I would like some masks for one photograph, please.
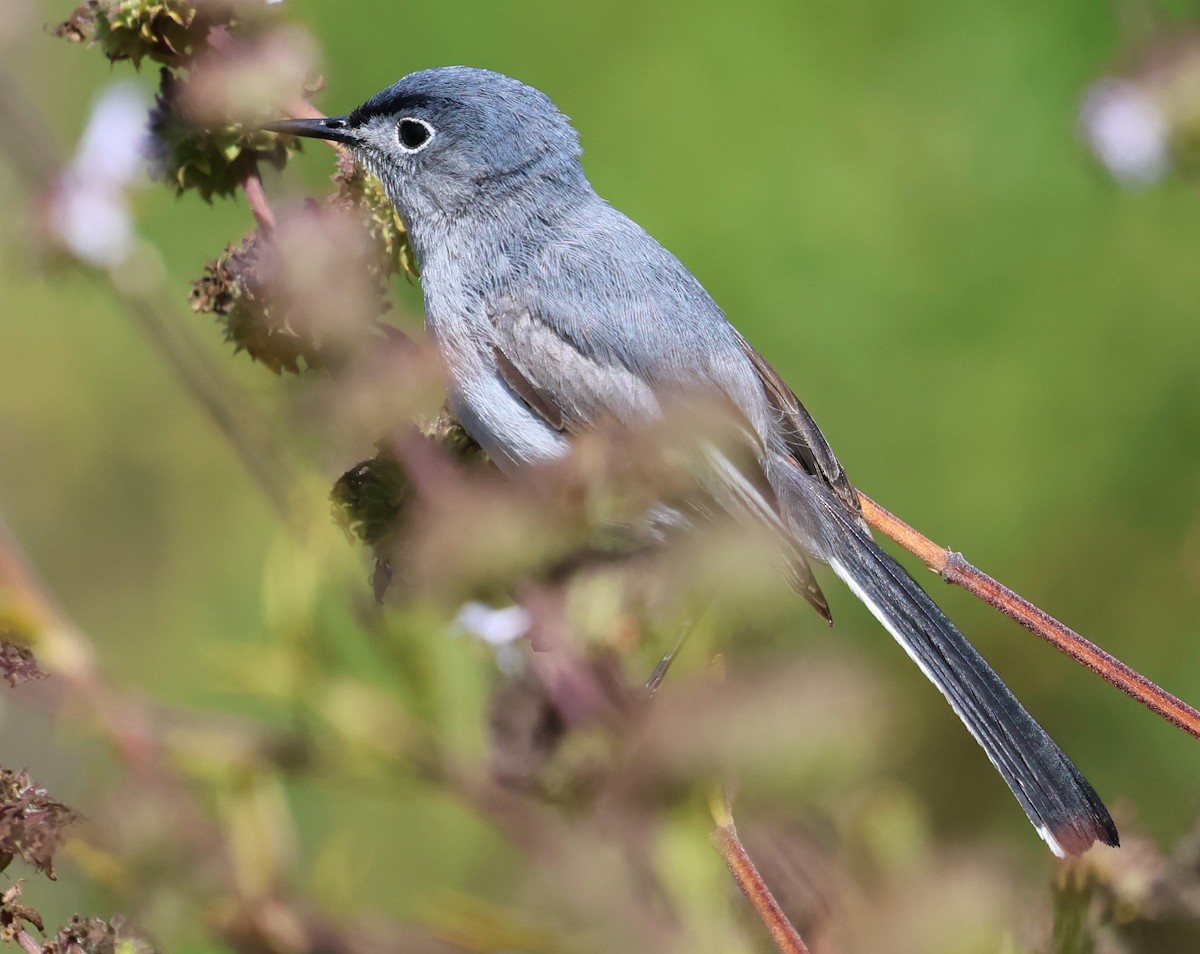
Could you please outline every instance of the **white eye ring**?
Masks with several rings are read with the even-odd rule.
[[[397,140],[402,151],[410,154],[414,154],[426,148],[433,139],[435,134],[433,127],[427,121],[413,117],[402,117],[397,124]]]

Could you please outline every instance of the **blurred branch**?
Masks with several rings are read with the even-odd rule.
[[[43,948],[41,944],[37,941],[22,927],[15,933],[15,940],[27,954],[42,954]]]
[[[146,276],[155,274],[149,263],[130,260],[111,267],[87,270],[125,309],[175,373],[187,393],[199,404],[231,446],[276,510],[286,518],[288,477],[285,459],[265,422],[250,410],[248,402],[237,400],[234,386],[184,330],[184,322],[172,313],[175,308],[163,292],[161,280],[146,281]],[[0,138],[0,147],[14,166],[45,196],[63,164],[47,124],[10,75],[0,69],[0,126],[14,133]],[[256,209],[252,184],[246,193],[257,218],[263,211],[270,220],[271,214],[263,197],[262,209]]]
[[[1092,643],[1010,589],[967,562],[962,554],[938,545],[860,492],[859,497],[867,523],[918,557],[948,583],[959,585],[988,605],[1010,617],[1053,646],[1133,698],[1145,707],[1194,737],[1200,738],[1200,711],[1167,692],[1118,659]]]
[[[768,931],[778,951],[782,954],[810,954],[809,949],[787,917],[762,877],[739,839],[728,802],[723,794],[714,795],[711,804],[712,813],[717,825],[713,839],[735,881]]]
[[[242,185],[249,207],[260,230],[265,235],[270,236],[275,230],[276,222],[265,193],[260,176],[257,171],[244,178]]]
[[[236,388],[185,330],[183,319],[173,313],[177,308],[156,288],[130,288],[128,284],[115,281],[111,270],[94,274],[121,305],[155,347],[179,380],[184,390],[203,410],[229,444],[280,517],[290,524],[288,489],[293,482],[283,449],[273,437],[264,418],[252,409],[249,402],[240,399]]]
[[[0,517],[0,588],[7,610],[26,623],[35,636],[39,657],[65,685],[72,700],[83,702],[103,724],[107,736],[127,765],[139,772],[154,771],[161,763],[148,715],[129,699],[114,692],[103,679],[93,647],[87,637],[69,618],[36,575],[4,522]]]
[[[42,190],[61,166],[61,161],[57,161],[57,150],[48,125],[31,107],[29,98],[25,96],[14,78],[0,68],[0,119],[6,132],[0,139],[0,147],[6,151],[9,159],[20,172],[24,180]]]

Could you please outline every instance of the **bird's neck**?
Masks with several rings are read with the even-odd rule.
[[[502,268],[545,243],[554,241],[555,228],[592,204],[600,201],[577,165],[573,168],[546,168],[525,170],[522,175],[478,180],[459,197],[459,201],[431,203],[412,209],[407,223],[414,252],[423,272],[440,258],[447,257],[457,261],[459,269],[478,271]]]

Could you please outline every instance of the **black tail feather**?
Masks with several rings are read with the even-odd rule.
[[[1088,782],[980,655],[908,573],[896,561],[878,547],[865,529],[842,507],[817,488],[804,487],[806,513],[820,512],[815,527],[810,516],[804,522],[805,537],[813,531],[826,552],[822,555],[895,638],[945,697],[1000,773],[1041,836],[1057,855],[1082,853],[1096,841],[1116,847],[1120,838],[1108,810]]]

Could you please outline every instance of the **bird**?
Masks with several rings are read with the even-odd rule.
[[[1003,778],[1042,839],[1060,857],[1080,854],[1097,842],[1117,847],[1120,838],[1109,812],[1092,786],[921,586],[873,540],[853,485],[812,417],[781,377],[732,325],[695,276],[649,233],[598,195],[583,171],[579,133],[545,93],[510,76],[475,67],[451,66],[412,72],[343,116],[278,121],[265,126],[274,132],[341,143],[379,181],[406,228],[419,269],[426,327],[446,366],[449,408],[502,471],[513,477],[569,453],[573,440],[605,421],[632,428],[662,418],[671,395],[717,394],[736,411],[748,434],[750,464],[713,448],[710,459],[727,508],[763,521],[786,542],[792,583],[827,620],[830,610],[810,564],[826,563],[892,636],[942,694]]]

